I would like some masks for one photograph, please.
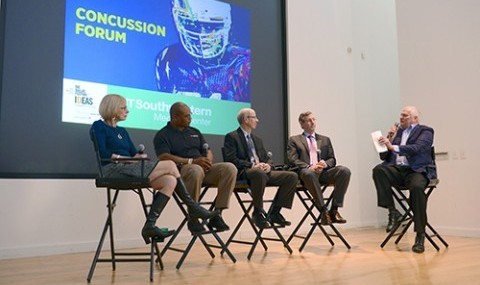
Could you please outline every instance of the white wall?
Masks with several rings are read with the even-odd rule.
[[[438,157],[437,162],[439,170],[440,184],[429,205],[430,220],[442,230],[447,233],[470,236],[480,236],[480,221],[478,217],[478,203],[480,196],[475,178],[478,174],[480,157],[478,149],[478,109],[480,105],[480,39],[479,35],[480,19],[480,1],[472,0],[461,0],[457,1],[447,0],[397,0],[400,69],[402,104],[417,104],[422,111],[422,122],[435,128],[435,144],[437,152],[448,152],[447,156]]]
[[[476,140],[475,109],[478,105],[480,48],[478,35],[480,2],[473,0],[370,0],[287,0],[288,16],[288,50],[290,107],[289,132],[294,135],[300,132],[297,120],[299,112],[310,110],[316,114],[320,132],[331,137],[339,163],[352,169],[352,179],[342,213],[348,220],[346,227],[379,226],[385,223],[386,211],[376,208],[376,198],[371,176],[371,168],[379,162],[369,136],[371,131],[379,129],[385,131],[398,117],[402,104],[416,104],[422,112],[423,122],[436,128],[436,151],[447,151],[449,155],[438,160],[441,185],[431,198],[429,206],[430,221],[444,234],[479,236],[480,222],[476,217],[476,205],[480,195],[472,181],[477,169],[478,154],[473,147]],[[28,180],[0,179],[0,258],[19,257],[94,250],[105,218],[105,192],[95,188],[93,180]],[[117,241],[121,247],[138,246],[142,244],[139,234],[144,218],[135,196],[131,194],[122,196],[117,204],[118,221],[115,225]],[[174,203],[170,203],[158,223],[162,226],[175,227],[179,221],[179,212]],[[241,214],[233,199],[232,210],[225,213],[227,222],[233,225]],[[296,203],[293,210],[285,213],[292,221],[302,214],[302,208]],[[181,240],[186,241],[189,235],[182,235]]]
[[[301,132],[296,119],[301,111],[312,110],[319,118],[319,131],[332,138],[339,162],[350,167],[353,173],[346,206],[342,211],[351,223],[365,225],[385,223],[385,210],[376,208],[376,200],[370,169],[379,161],[372,150],[369,132],[378,129],[385,131],[397,119],[403,105],[417,105],[422,113],[422,122],[434,127],[436,131],[435,144],[437,152],[448,152],[447,156],[438,156],[438,168],[441,182],[437,191],[432,195],[428,209],[430,221],[443,234],[470,236],[480,236],[480,222],[476,217],[476,204],[480,197],[472,180],[477,171],[478,152],[473,148],[477,138],[475,127],[475,110],[479,104],[480,42],[478,35],[480,2],[472,0],[451,1],[421,0],[328,0],[323,1],[309,0],[298,1],[288,0],[288,34],[290,122],[290,134]]]
[[[327,1],[307,0],[296,1],[288,0],[288,62],[289,78],[290,134],[296,134],[301,132],[297,119],[300,112],[310,110],[317,116],[317,131],[330,137],[333,143],[338,163],[349,167],[352,172],[351,182],[342,214],[348,219],[348,225],[364,226],[369,225],[378,225],[385,222],[385,212],[376,208],[376,196],[371,177],[371,170],[379,161],[372,144],[370,133],[376,129],[386,130],[396,119],[399,106],[399,83],[396,32],[395,4],[393,0],[344,1],[332,0]]]

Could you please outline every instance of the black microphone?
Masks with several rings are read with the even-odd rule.
[[[145,150],[145,146],[143,144],[139,144],[137,148],[137,153],[139,154],[143,154]]]
[[[388,132],[387,136],[385,137],[390,140],[396,133],[397,132],[400,125],[398,122],[395,122],[394,125],[396,130],[394,131],[396,132]]]
[[[317,161],[320,161],[321,159],[321,150],[319,149],[317,149]]]
[[[203,151],[203,156],[207,157],[208,153],[209,146],[208,143],[204,143],[202,147]]]

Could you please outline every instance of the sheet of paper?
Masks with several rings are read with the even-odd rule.
[[[379,130],[371,133],[372,138],[375,148],[378,153],[385,152],[388,150],[386,146],[384,144],[380,144],[378,141],[378,140],[382,135],[381,131]]]

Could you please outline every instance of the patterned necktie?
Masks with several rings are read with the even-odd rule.
[[[310,160],[311,165],[314,165],[318,163],[317,145],[316,142],[315,138],[311,135],[308,136],[310,142],[309,146],[309,150]]]
[[[249,133],[246,137],[248,148],[249,152],[248,152],[250,157],[250,161],[253,163],[258,163],[259,161],[258,157],[256,153],[255,148],[253,141],[250,136]]]

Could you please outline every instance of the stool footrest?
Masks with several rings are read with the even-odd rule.
[[[409,189],[405,187],[395,187],[395,186],[391,188],[391,192],[394,199],[403,211],[403,214],[399,223],[398,226],[394,227],[388,234],[380,246],[382,248],[386,245],[391,238],[395,236],[396,237],[395,244],[398,244],[413,223],[413,213],[409,203],[409,197],[402,191],[408,191]],[[427,239],[436,250],[441,250],[438,246],[433,240],[434,236],[443,243],[445,247],[448,247],[448,243],[439,235],[431,225],[427,222],[425,226],[426,233],[425,234]],[[438,179],[433,179],[435,180],[431,180],[424,190],[427,201],[429,197],[438,184]],[[429,235],[428,231],[433,232]]]

